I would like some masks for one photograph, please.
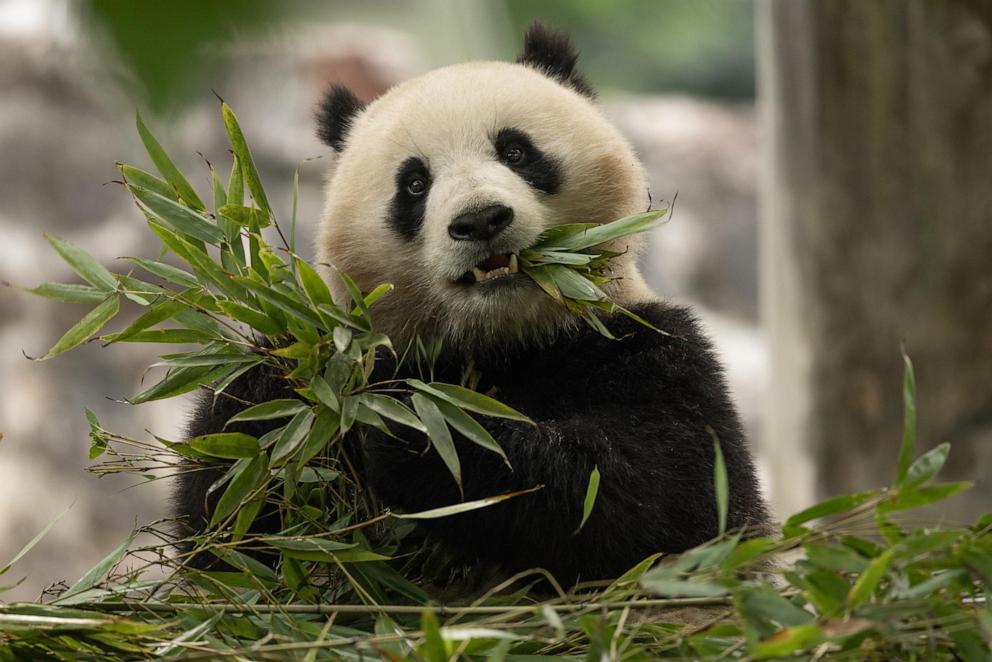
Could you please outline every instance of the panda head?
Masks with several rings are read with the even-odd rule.
[[[594,103],[592,90],[575,70],[577,54],[566,37],[535,24],[526,34],[524,49],[517,63],[473,62],[438,69],[394,87],[366,107],[344,87],[331,87],[318,113],[319,135],[336,153],[318,238],[318,255],[336,297],[349,298],[336,273],[344,272],[366,291],[385,281],[395,285],[396,291],[376,305],[374,325],[400,343],[417,335],[439,337],[470,354],[504,349],[509,344],[543,342],[576,322],[575,317],[517,270],[517,253],[534,244],[543,230],[563,223],[606,222],[645,210],[648,198],[644,172],[632,149]],[[635,265],[636,246],[624,239],[607,292],[622,304],[647,297],[646,289]]]

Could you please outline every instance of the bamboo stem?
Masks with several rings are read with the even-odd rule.
[[[148,603],[100,602],[100,603],[75,603],[74,608],[115,613],[148,611],[162,613],[173,613],[185,609],[209,610],[235,614],[246,613],[284,613],[326,615],[338,613],[347,614],[375,614],[380,613],[403,614],[419,614],[428,609],[440,616],[510,614],[526,614],[538,609],[541,605],[475,606],[452,607],[441,605],[316,605],[300,604],[278,605],[239,605],[228,603]],[[635,608],[672,608],[728,605],[732,602],[730,597],[645,599],[613,602],[583,602],[555,605],[554,610],[561,612],[574,612],[588,610]]]

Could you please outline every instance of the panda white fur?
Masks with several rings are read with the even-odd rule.
[[[637,245],[625,239],[608,290],[611,297],[666,332],[665,336],[618,315],[602,320],[620,340],[608,340],[585,326],[516,269],[515,253],[533,244],[543,230],[562,223],[609,221],[644,210],[648,203],[646,176],[632,149],[595,104],[591,89],[575,70],[577,55],[566,37],[536,25],[529,30],[518,63],[476,62],[443,68],[396,86],[366,107],[342,86],[330,89],[318,113],[319,135],[336,153],[318,239],[319,260],[336,296],[347,299],[336,270],[344,271],[365,290],[390,281],[397,289],[375,306],[374,323],[399,346],[417,335],[444,339],[438,378],[455,381],[469,360],[481,376],[480,388],[530,416],[537,428],[496,419],[481,421],[505,449],[513,471],[496,455],[464,440],[457,443],[466,500],[544,485],[541,490],[480,510],[423,524],[465,560],[488,560],[509,571],[543,566],[564,582],[615,577],[654,552],[679,552],[712,538],[718,527],[714,492],[712,432],[719,438],[728,469],[730,493],[728,527],[761,531],[769,522],[749,452],[717,360],[689,310],[656,300],[646,287],[636,265]],[[415,512],[458,502],[462,498],[447,468],[422,436],[397,427],[398,441],[372,429],[365,434],[365,465],[373,491],[391,508]],[[278,378],[257,370],[232,385],[234,398],[203,399],[193,419],[190,435],[217,432],[244,403],[278,398],[285,387]],[[199,472],[181,476],[174,509],[194,527],[203,527],[208,513],[206,491],[213,477]],[[603,479],[590,519],[577,535],[588,477],[596,465]],[[257,422],[244,429],[259,436],[267,429]]]

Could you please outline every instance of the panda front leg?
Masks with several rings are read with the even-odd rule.
[[[563,582],[615,577],[655,552],[682,552],[718,534],[718,518],[714,482],[714,436],[718,438],[727,467],[729,490],[728,528],[767,533],[769,519],[748,447],[716,357],[689,310],[652,302],[632,310],[667,333],[661,335],[624,317],[612,316],[605,321],[620,340],[607,340],[593,330],[573,334],[504,368],[497,378],[498,398],[535,419],[537,427],[489,418],[481,421],[503,448],[512,470],[494,453],[461,438],[457,442],[466,500],[542,486],[539,490],[485,508],[423,523],[439,537],[466,555],[494,560],[513,570],[542,566]],[[409,434],[401,441],[372,430],[365,441],[372,489],[389,505],[411,512],[457,503],[461,497],[450,473],[423,435]],[[590,473],[596,466],[601,474],[600,489],[588,522],[578,531]]]
[[[466,557],[494,560],[512,571],[542,566],[563,583],[616,577],[654,552],[682,552],[717,535],[718,520],[713,475],[713,444],[708,422],[690,416],[673,425],[685,411],[674,412],[663,403],[652,406],[618,406],[574,412],[570,416],[537,421],[536,427],[518,423],[490,420],[483,423],[503,448],[513,468],[509,469],[499,456],[462,438],[456,440],[466,501],[540,486],[539,490],[482,509],[422,522],[430,531]],[[369,476],[374,490],[387,505],[414,512],[457,503],[462,499],[450,472],[422,435],[410,436],[403,442],[372,430],[366,439]],[[768,519],[738,427],[715,425],[728,465],[730,492],[729,527],[760,530]],[[599,491],[588,522],[579,530],[589,477],[595,466],[601,474]]]

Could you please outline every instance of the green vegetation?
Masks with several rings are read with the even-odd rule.
[[[349,460],[349,442],[365,425],[387,430],[386,421],[425,432],[457,480],[461,476],[451,430],[497,454],[503,451],[474,417],[493,416],[526,421],[526,416],[465,386],[430,381],[429,362],[436,345],[428,341],[409,349],[424,367],[424,379],[382,380],[373,370],[392,343],[372,329],[376,301],[390,295],[388,284],[363,293],[351,282],[349,303],[334,302],[318,271],[295,255],[272,211],[234,113],[224,104],[221,111],[235,157],[226,184],[211,170],[212,202],[206,205],[139,118],[138,130],[159,175],[121,164],[125,185],[163,247],[157,258],[128,258],[134,269],[114,274],[78,247],[52,236],[48,241],[87,284],[46,283],[31,291],[56,300],[95,306],[43,358],[54,357],[96,336],[105,343],[146,342],[182,345],[161,357],[165,375],[129,401],[136,404],[206,388],[221,398],[230,382],[254,367],[282,375],[298,397],[257,404],[230,419],[286,421],[262,438],[228,431],[180,442],[126,438],[109,431],[87,410],[95,472],[130,472],[151,478],[180,471],[215,470],[219,501],[208,531],[184,541],[226,563],[208,571],[188,567],[192,552],[175,552],[171,535],[157,522],[134,532],[157,537],[152,544],[125,540],[83,577],[45,603],[0,605],[0,659],[366,659],[479,660],[717,658],[839,657],[878,659],[988,659],[992,611],[986,600],[992,580],[992,513],[970,527],[915,522],[906,514],[968,488],[968,483],[934,483],[950,449],[945,443],[915,459],[915,382],[908,358],[904,394],[907,424],[892,486],[828,500],[787,519],[779,538],[750,537],[736,530],[680,556],[648,558],[616,581],[560,587],[539,570],[521,574],[469,602],[439,606],[424,592],[442,552],[423,541],[413,522],[483,508],[517,493],[402,516],[384,510],[366,490]],[[612,253],[595,246],[662,222],[660,211],[601,226],[566,226],[552,231],[521,257],[522,266],[544,289],[596,327],[596,311],[613,307],[600,290]],[[98,335],[128,300],[145,310],[122,330]],[[282,531],[259,535],[250,526],[267,507],[279,510]],[[720,521],[726,522],[726,469],[718,453],[714,475]],[[592,472],[583,506],[584,518],[593,509],[601,476]],[[2,577],[43,537],[45,530],[0,570]],[[274,248],[262,236],[265,227],[284,240]],[[169,252],[184,266],[162,261]]]
[[[397,3],[370,3],[359,0],[337,0],[332,3],[303,0],[275,3],[262,0],[242,0],[235,11],[223,4],[184,0],[139,5],[111,0],[79,0],[73,5],[81,17],[85,36],[93,42],[115,80],[161,115],[201,98],[201,91],[223,76],[220,72],[243,63],[231,59],[230,44],[243,48],[254,40],[279,39],[281,34],[309,35],[305,27],[317,23],[386,26],[414,36],[432,67],[475,58],[516,58],[524,30],[536,19],[571,34],[582,53],[580,66],[597,89],[645,93],[680,93],[733,100],[753,100],[755,91],[754,0],[544,0],[538,4],[529,0],[426,0]],[[494,53],[476,48],[476,43],[499,45]]]
[[[570,34],[581,49],[581,68],[597,88],[647,93],[680,92],[707,97],[747,100],[753,99],[755,92],[755,2],[747,0],[545,0],[539,4],[522,0],[507,0],[515,38],[536,18]]]

